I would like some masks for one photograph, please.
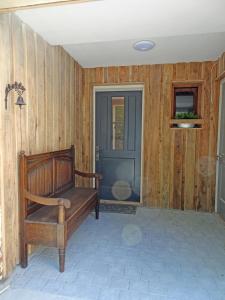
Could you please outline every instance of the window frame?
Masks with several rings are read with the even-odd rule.
[[[174,119],[176,118],[176,92],[192,92],[194,96],[194,107],[193,105],[194,110],[193,113],[198,115],[199,118],[201,118],[201,105],[202,85],[203,81],[197,82],[189,82],[185,81],[183,82],[173,82],[172,85],[172,92],[171,111],[171,118]]]

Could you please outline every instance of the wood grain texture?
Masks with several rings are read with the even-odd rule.
[[[78,139],[82,139],[81,135],[77,136],[74,134],[76,109],[75,102],[80,102],[82,83],[82,67],[60,47],[52,47],[13,14],[0,14],[0,34],[1,38],[0,51],[0,68],[1,72],[0,95],[2,102],[0,106],[0,201],[2,212],[3,235],[2,239],[3,247],[3,262],[4,268],[3,273],[4,277],[11,272],[18,260],[19,239],[18,202],[18,153],[23,150],[30,154],[48,151],[59,150],[70,147]],[[11,83],[15,81],[22,82],[26,88],[24,95],[27,105],[21,110],[15,105],[16,95],[11,91],[8,100],[8,110],[5,110],[3,103],[5,87],[7,83]]]
[[[217,62],[196,62],[194,63],[180,63],[174,64],[112,67],[84,69],[83,84],[83,110],[79,116],[82,122],[76,122],[76,128],[80,128],[83,138],[78,150],[81,154],[80,161],[87,171],[91,171],[93,164],[93,152],[92,148],[93,134],[93,86],[102,85],[144,83],[144,92],[145,98],[143,156],[144,161],[143,178],[143,204],[150,207],[190,209],[205,211],[214,211],[215,169],[217,134],[218,106],[218,96],[216,90]],[[172,87],[174,82],[184,83],[195,82],[202,85],[202,91],[200,99],[200,113],[202,120],[202,129],[176,129],[170,128],[172,95]]]
[[[221,56],[218,61],[218,75],[217,73],[218,77],[216,77],[220,80],[224,78],[225,76],[225,51]]]

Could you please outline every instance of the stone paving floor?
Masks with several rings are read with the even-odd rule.
[[[209,300],[220,300],[225,299],[225,224],[217,215],[205,213],[185,212],[169,210],[138,208],[136,215],[130,215],[106,213],[101,213],[99,222],[94,219],[94,215],[90,215],[88,218],[72,236],[67,247],[66,270],[61,275],[58,271],[58,259],[57,250],[52,248],[40,248],[30,259],[28,269],[22,269],[18,266],[11,277],[9,289],[0,295],[0,300],[48,300],[131,300]]]

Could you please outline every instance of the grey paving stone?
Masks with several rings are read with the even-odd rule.
[[[225,300],[225,224],[217,215],[213,214],[142,208],[138,208],[136,215],[130,215],[102,213],[98,222],[91,216],[83,223],[70,239],[66,254],[66,271],[61,274],[58,270],[58,254],[56,249],[41,247],[29,258],[29,267],[23,270],[18,266],[10,279],[10,289],[0,296],[0,300],[12,300],[17,299],[28,300],[44,299],[53,300],[124,300],[128,299],[143,300]]]
[[[0,295],[0,299],[3,300],[11,300],[15,299],[28,300],[70,300],[83,300],[80,298],[74,298],[56,295],[57,294],[51,294],[38,291],[34,291],[21,289],[8,289],[6,292]]]

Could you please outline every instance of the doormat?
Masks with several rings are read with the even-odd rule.
[[[136,214],[136,210],[138,208],[134,205],[129,205],[123,204],[125,205],[117,204],[107,204],[103,203],[105,204],[100,204],[100,212],[113,213],[130,214]]]

